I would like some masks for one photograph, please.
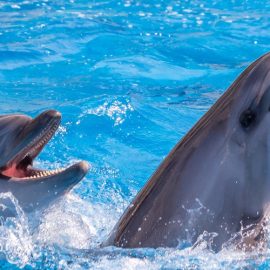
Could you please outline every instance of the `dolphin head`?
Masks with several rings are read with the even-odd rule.
[[[49,110],[42,113],[33,119],[24,115],[6,115],[0,117],[0,192],[11,192],[17,199],[24,210],[29,212],[37,208],[47,206],[54,200],[68,191],[85,176],[89,168],[87,162],[80,162],[67,168],[50,171],[37,168],[33,165],[34,160],[52,137],[58,128],[61,120],[61,114],[57,111],[53,110]]]
[[[223,97],[223,101],[230,100],[229,106],[223,105],[220,106],[220,110],[227,110],[226,117],[230,128],[234,130],[238,129],[241,130],[242,138],[244,140],[249,138],[253,134],[259,132],[260,134],[269,132],[268,126],[270,107],[270,54],[266,54],[260,58],[247,68],[228,90]],[[217,102],[219,106],[221,102]]]
[[[248,228],[252,225],[260,223],[267,214],[269,217],[270,189],[270,54],[266,54],[250,65],[208,111],[174,147],[132,202],[118,222],[104,245],[114,245],[124,247],[175,247],[188,243],[193,245],[204,232],[216,233],[211,248],[216,251],[220,250],[224,243],[244,228]]]
[[[231,104],[227,106],[226,111],[227,123],[226,134],[228,138],[227,143],[230,147],[232,152],[238,152],[239,161],[237,163],[239,164],[238,169],[243,176],[238,179],[242,179],[243,193],[243,216],[249,217],[250,219],[260,217],[263,211],[265,205],[270,199],[270,122],[270,54],[266,54],[260,58],[247,68],[231,87],[228,92],[232,91]],[[232,163],[231,168],[236,168]]]

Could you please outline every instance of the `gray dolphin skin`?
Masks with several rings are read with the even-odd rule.
[[[80,162],[65,169],[51,171],[39,169],[33,166],[33,161],[52,137],[58,128],[61,120],[61,114],[57,111],[49,110],[42,113],[34,119],[24,115],[6,115],[0,116],[0,192],[10,192],[15,196],[23,210],[28,212],[48,206],[56,199],[67,192],[85,176],[89,168],[87,162]],[[0,213],[2,216],[8,213],[7,209]]]
[[[208,111],[180,141],[172,150],[126,210],[112,232],[109,238],[103,245],[113,245],[126,248],[145,247],[184,247],[194,245],[200,236],[207,235],[212,238],[212,250],[217,252],[223,248],[226,242],[243,231],[253,227],[257,224],[261,225],[263,220],[268,213],[266,209],[270,199],[270,54],[266,54],[250,65]],[[252,245],[261,238],[258,233],[254,238],[248,240]]]

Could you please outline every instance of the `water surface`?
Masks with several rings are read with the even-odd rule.
[[[34,116],[44,110],[53,108],[62,112],[63,120],[60,130],[43,152],[37,161],[43,168],[56,168],[81,159],[89,161],[92,166],[89,174],[68,196],[48,210],[39,224],[32,224],[34,218],[26,217],[10,194],[0,194],[0,201],[10,200],[18,213],[17,217],[0,223],[0,249],[3,255],[0,269],[218,269],[237,269],[241,267],[267,269],[270,265],[268,253],[247,255],[230,251],[214,254],[206,249],[206,243],[194,250],[162,249],[143,249],[125,250],[114,248],[99,249],[99,245],[106,237],[127,205],[175,144],[209,108],[248,64],[269,50],[270,34],[270,1],[231,0],[227,1],[174,1],[139,1],[33,0],[0,1],[0,114],[20,112]]]

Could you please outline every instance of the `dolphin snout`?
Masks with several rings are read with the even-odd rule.
[[[55,110],[47,110],[38,115],[34,120],[36,122],[40,124],[41,125],[45,125],[50,122],[53,121],[60,122],[62,115],[61,117],[61,113]]]
[[[49,180],[50,176],[47,180],[46,178],[44,179],[50,186],[50,182],[53,182],[58,183],[57,186],[59,188],[63,191],[66,192],[72,188],[78,183],[82,180],[89,170],[90,168],[90,164],[85,161],[81,161],[79,162],[74,164],[66,169],[58,175],[56,175],[50,179]]]
[[[85,161],[82,161],[77,164],[78,166],[78,170],[80,174],[84,175],[88,172],[90,168],[90,164],[89,163]]]
[[[68,183],[66,182],[70,182],[71,187],[75,185],[86,175],[90,168],[90,166],[88,162],[84,161],[81,161],[73,165],[68,168],[64,177],[65,180],[64,181],[67,185]]]

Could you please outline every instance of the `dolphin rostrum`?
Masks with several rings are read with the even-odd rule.
[[[127,248],[142,247],[183,247],[195,244],[199,237],[207,233],[212,235],[212,250],[219,251],[227,241],[232,239],[238,234],[259,224],[261,226],[266,215],[270,199],[270,54],[266,54],[250,65],[208,111],[180,141],[172,150],[126,210],[104,245],[114,245]],[[261,238],[259,234],[260,228],[255,229],[255,238],[246,240],[252,243]]]
[[[83,161],[73,165],[65,169],[60,169],[52,171],[40,169],[33,167],[33,161],[38,155],[54,134],[58,128],[61,120],[61,115],[58,111],[48,110],[33,119],[25,115],[6,115],[0,116],[0,192],[11,192],[18,201],[24,211],[30,212],[38,208],[42,208],[50,205],[54,200],[67,192],[84,177],[88,170],[88,164]]]

